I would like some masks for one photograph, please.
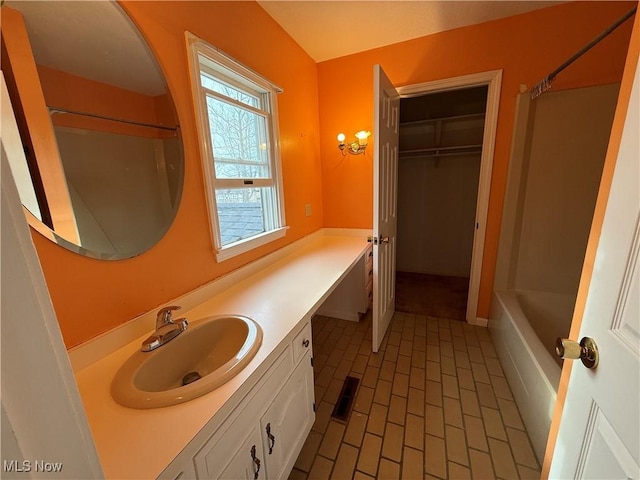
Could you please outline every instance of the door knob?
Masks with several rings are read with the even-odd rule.
[[[382,236],[381,234],[380,239],[380,244],[388,244],[390,239],[389,240],[389,236]]]
[[[599,360],[599,355],[597,346],[594,340],[589,337],[583,337],[580,343],[564,338],[557,338],[556,343],[556,354],[563,359],[580,359],[585,366],[590,369],[594,369],[597,367]]]

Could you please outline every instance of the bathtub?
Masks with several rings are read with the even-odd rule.
[[[575,296],[542,292],[510,291],[494,291],[488,325],[493,342],[539,461],[543,459],[556,399],[561,370],[560,363],[556,360],[554,352],[555,340],[558,336],[568,336]]]

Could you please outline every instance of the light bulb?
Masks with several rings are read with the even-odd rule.
[[[346,137],[345,136],[343,133],[339,133],[337,136],[337,140],[338,140],[340,144],[343,144],[345,140]]]
[[[358,140],[359,145],[365,145],[367,144],[367,140],[371,133],[368,131],[364,131],[364,130],[356,133],[355,135]]]

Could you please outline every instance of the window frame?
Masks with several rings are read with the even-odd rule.
[[[207,42],[189,32],[185,32],[192,84],[192,91],[198,130],[198,137],[204,175],[211,237],[213,242],[217,262],[223,261],[284,237],[288,228],[286,225],[279,138],[277,94],[284,92],[281,88],[264,77],[243,65]],[[241,107],[265,117],[266,120],[270,178],[254,178],[220,179],[215,176],[215,164],[207,104],[207,94],[215,98],[230,98],[202,86],[200,76],[202,71],[224,83],[228,83],[233,87],[259,94],[264,108],[257,109],[245,103],[237,102]],[[222,242],[216,195],[216,190],[273,187],[274,193],[261,201],[270,208],[263,212],[264,226],[266,231],[222,246]],[[207,62],[203,67],[200,57],[204,57]]]

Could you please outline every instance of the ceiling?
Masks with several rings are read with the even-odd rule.
[[[167,92],[161,72],[145,42],[135,26],[128,17],[114,1],[53,1],[9,0],[4,4],[21,12],[24,16],[26,27],[36,63],[94,80],[149,95],[159,95]]]
[[[318,62],[446,30],[517,14],[564,2],[539,0],[521,1],[479,1],[393,0],[379,1],[357,0],[258,0],[258,2],[313,59]],[[113,0],[101,1],[53,1],[9,0],[5,4],[23,12],[37,63],[149,95],[158,95],[166,90],[159,68],[133,24]]]
[[[465,1],[405,0],[371,1],[361,0],[259,0],[257,1],[313,59],[318,62],[443,31],[514,15],[558,4],[564,2],[535,0],[525,1]]]

